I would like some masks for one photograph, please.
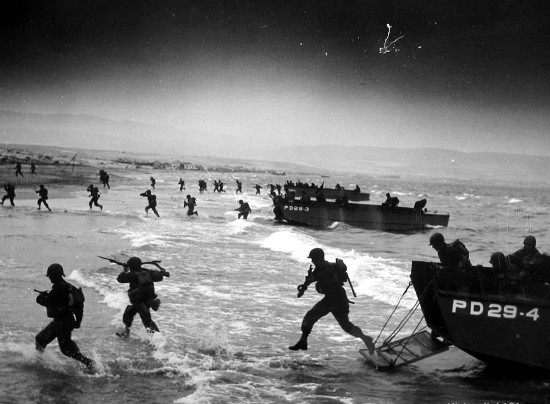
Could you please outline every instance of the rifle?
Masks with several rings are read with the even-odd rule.
[[[307,285],[305,284],[307,281],[313,270],[313,266],[311,264],[308,271],[308,275],[305,277],[304,284],[300,285],[297,287],[298,291],[297,297],[300,298],[304,293],[306,289],[307,291]]]
[[[354,289],[351,281],[348,274],[346,274],[347,276],[347,280],[349,284],[352,291],[354,297],[357,298],[357,296]]]
[[[146,262],[142,262],[142,266],[148,264],[156,266],[166,277],[170,277],[170,273],[165,269],[158,264],[163,261],[159,260],[154,260],[152,261]],[[109,258],[101,256],[97,256],[102,259],[107,260],[111,263],[114,263],[118,265],[123,266],[125,271],[127,270],[128,266],[126,263],[122,263],[116,260]]]
[[[50,291],[42,291],[35,289],[34,290],[34,291],[40,294],[48,293]]]
[[[116,260],[109,258],[101,256],[97,256],[100,258],[109,261],[110,263],[114,263],[121,266],[126,267],[127,267],[127,265],[126,263],[122,263]]]

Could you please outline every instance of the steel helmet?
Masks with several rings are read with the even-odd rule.
[[[505,262],[506,257],[505,256],[502,252],[496,252],[491,255],[489,262],[490,263],[494,265],[498,264],[499,265]]]
[[[244,203],[242,199],[238,201],[241,205],[242,204]]]
[[[523,244],[526,245],[530,245],[534,247],[536,246],[536,239],[534,236],[530,235],[529,235],[525,237]]]
[[[56,263],[54,263],[49,266],[47,270],[47,277],[60,277],[65,276],[64,273],[63,268],[60,264]]]
[[[311,250],[308,256],[308,258],[314,259],[318,258],[319,259],[324,259],[325,253],[324,255],[324,251],[320,248],[315,248]]]
[[[445,243],[445,241],[444,237],[441,233],[437,232],[430,236],[429,243],[429,245],[440,245]]]
[[[140,258],[136,257],[132,257],[127,261],[127,265],[132,271],[132,269],[136,269],[136,270],[141,268],[142,262]]]

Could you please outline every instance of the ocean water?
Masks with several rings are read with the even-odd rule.
[[[342,331],[330,314],[317,323],[309,339],[309,351],[292,352],[287,349],[299,339],[302,317],[320,297],[311,287],[301,299],[296,299],[296,286],[302,283],[309,266],[308,250],[322,246],[329,260],[344,258],[357,295],[349,319],[380,342],[391,333],[417,300],[411,287],[406,294],[412,260],[436,261],[436,252],[427,245],[431,231],[406,235],[363,230],[336,223],[327,231],[274,223],[267,184],[294,180],[321,182],[321,176],[283,177],[243,173],[182,173],[169,171],[121,170],[111,174],[111,190],[100,187],[103,211],[89,209],[86,185],[49,185],[51,213],[37,210],[30,182],[18,185],[15,208],[0,208],[0,287],[2,292],[0,326],[0,402],[13,403],[416,403],[546,403],[550,394],[550,381],[543,377],[500,374],[455,348],[421,362],[389,372],[374,370],[359,353],[362,343]],[[382,203],[386,191],[400,198],[402,206],[411,206],[422,197],[428,198],[428,209],[451,213],[449,228],[440,230],[448,240],[459,238],[470,248],[472,263],[487,265],[492,251],[511,252],[521,247],[525,234],[536,235],[541,252],[549,251],[549,190],[497,185],[482,186],[464,181],[412,181],[398,178],[379,180],[363,176],[323,177],[327,185],[358,183],[363,190],[371,192],[371,203]],[[83,353],[96,359],[100,372],[95,375],[87,374],[79,363],[62,355],[54,341],[41,356],[34,350],[34,337],[48,322],[44,308],[36,304],[33,289],[50,289],[45,268],[54,261],[63,264],[69,282],[83,287],[87,299],[83,327],[72,334]],[[153,317],[162,332],[149,336],[137,315],[128,342],[114,335],[123,328],[121,317],[127,303],[126,286],[115,281],[121,268],[96,257],[100,255],[125,260],[134,254],[145,261],[159,259],[172,276],[155,285],[162,304]],[[157,179],[156,190],[160,218],[144,212],[147,200],[138,195],[148,188],[151,174]],[[189,218],[183,205],[186,193],[197,198],[199,216]],[[237,220],[238,199],[247,200],[253,211],[247,220]],[[401,332],[406,337],[422,320],[418,312]],[[227,193],[212,193],[213,178],[225,181]],[[200,195],[197,184],[199,177],[208,180],[209,191]],[[244,195],[234,195],[236,178],[242,180]],[[179,193],[178,177],[186,179],[187,189]],[[254,183],[263,184],[262,195],[255,195]]]

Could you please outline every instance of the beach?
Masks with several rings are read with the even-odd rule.
[[[470,250],[472,263],[487,265],[492,251],[511,252],[520,247],[525,234],[536,235],[542,253],[548,251],[550,217],[546,208],[550,195],[547,189],[534,189],[515,184],[482,187],[470,182],[423,181],[398,178],[374,179],[344,174],[323,178],[320,173],[288,173],[284,178],[268,172],[232,171],[187,171],[121,164],[109,159],[95,159],[67,165],[72,155],[67,152],[56,165],[37,164],[37,174],[31,177],[27,164],[23,164],[24,178],[15,178],[13,163],[0,165],[1,180],[16,183],[15,208],[6,203],[0,210],[1,231],[0,268],[2,293],[0,339],[1,377],[0,402],[131,403],[406,403],[415,402],[454,403],[544,403],[550,386],[546,378],[498,374],[479,361],[452,347],[448,352],[393,372],[376,371],[359,355],[363,343],[344,333],[330,314],[315,325],[307,351],[293,352],[287,349],[299,339],[302,316],[321,298],[311,287],[301,299],[296,299],[296,286],[302,283],[309,267],[308,252],[315,247],[324,248],[328,260],[343,258],[357,294],[349,318],[380,343],[415,303],[416,296],[408,288],[411,260],[436,261],[438,256],[427,243],[432,230],[408,235],[354,229],[339,223],[326,231],[275,223],[266,184],[295,180],[349,186],[356,183],[371,194],[371,203],[383,202],[386,191],[399,196],[402,206],[410,206],[421,196],[427,197],[429,209],[451,213],[448,229],[439,229],[448,239],[461,238]],[[83,288],[86,298],[84,325],[72,334],[83,353],[97,361],[99,374],[88,374],[81,364],[62,355],[54,341],[41,356],[35,351],[34,337],[48,322],[44,308],[35,303],[36,290],[49,290],[46,268],[56,261],[64,266],[67,281]],[[121,267],[103,260],[98,255],[124,261],[135,255],[146,261],[159,259],[172,276],[155,285],[162,304],[152,316],[162,332],[150,336],[137,315],[128,342],[114,335],[123,329],[121,318],[128,301],[125,285],[115,282]],[[37,209],[35,191],[41,183],[48,187],[51,211]],[[148,201],[138,195],[149,188],[157,195],[159,218],[144,209]],[[92,183],[100,188],[102,208],[89,209],[87,188]],[[183,203],[187,193],[197,198],[198,216],[188,217]],[[237,219],[238,199],[246,200],[253,210],[247,221]],[[98,171],[104,168],[110,175],[110,190],[99,182]],[[226,183],[226,193],[212,193],[214,178]],[[412,332],[422,317],[418,312],[402,333]],[[198,179],[207,180],[208,192],[198,192]],[[235,194],[235,179],[243,181],[243,194]],[[186,180],[186,188],[180,193],[178,179]],[[255,183],[263,185],[262,194],[256,196]],[[151,175],[157,179],[154,191],[150,186]],[[400,299],[400,306],[384,328]]]

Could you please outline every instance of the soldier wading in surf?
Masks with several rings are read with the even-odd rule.
[[[290,350],[308,350],[308,337],[317,321],[331,312],[343,330],[354,337],[362,339],[372,355],[375,348],[372,337],[365,335],[360,328],[350,322],[348,317],[350,304],[345,290],[343,286],[344,282],[348,280],[345,264],[341,260],[337,260],[337,263],[330,263],[325,260],[324,251],[320,248],[315,248],[310,251],[309,257],[315,267],[310,269],[304,283],[298,286],[298,299],[302,296],[310,284],[316,282],[316,289],[318,293],[324,294],[324,297],[309,310],[303,319],[301,327],[302,335],[298,342],[294,345],[289,347]]]

